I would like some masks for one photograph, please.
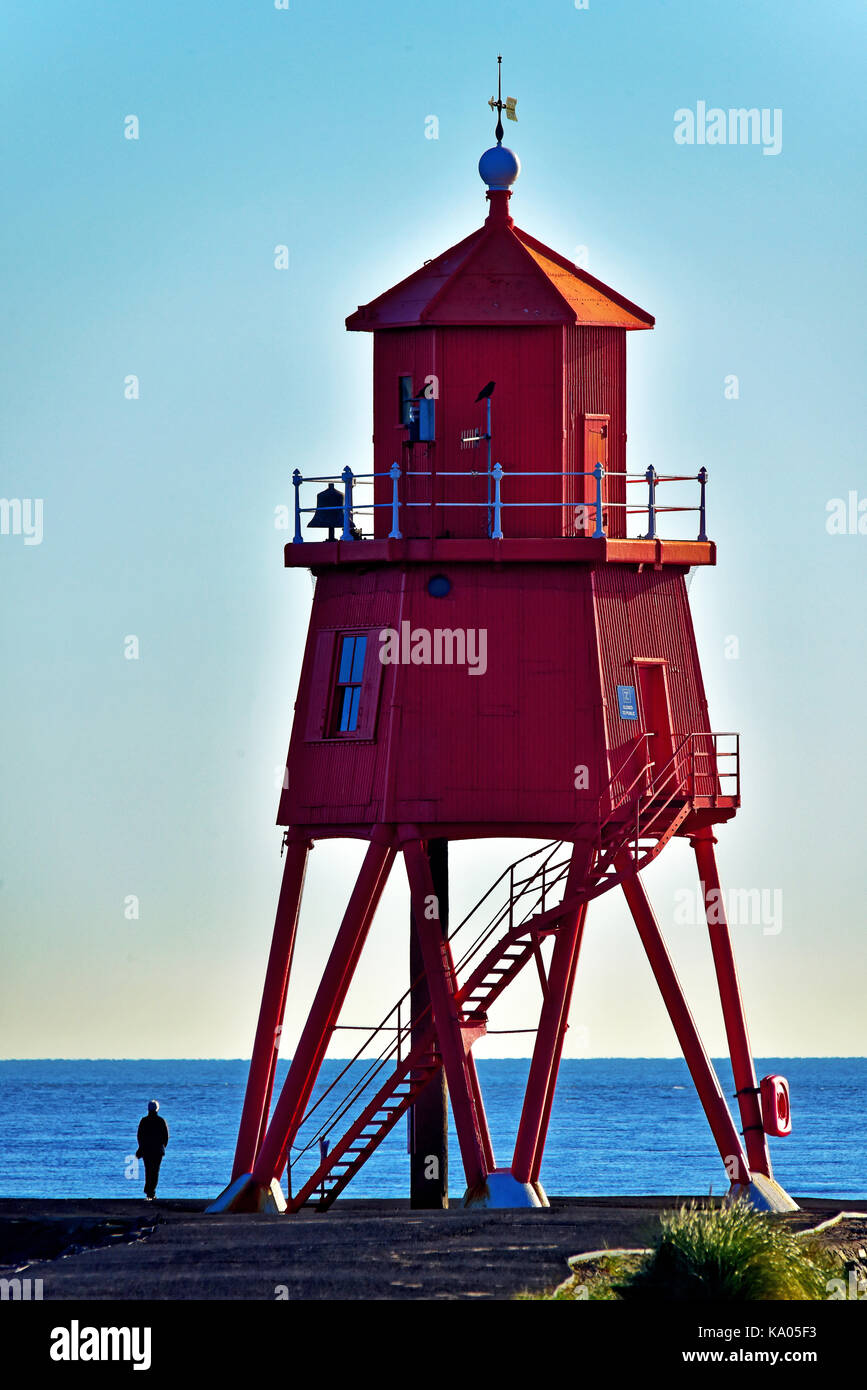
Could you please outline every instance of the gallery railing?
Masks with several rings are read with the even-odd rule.
[[[606,512],[620,508],[628,515],[645,514],[648,524],[642,539],[657,539],[657,520],[660,514],[688,512],[698,514],[698,541],[707,541],[706,510],[707,469],[702,467],[696,475],[662,475],[651,466],[643,473],[606,471],[601,463],[589,471],[559,471],[507,470],[498,462],[489,470],[402,470],[395,462],[387,472],[356,473],[347,465],[340,474],[304,477],[298,469],[293,471],[294,503],[294,544],[303,543],[302,518],[310,514],[318,528],[340,533],[340,541],[372,539],[372,530],[366,534],[356,519],[381,509],[390,512],[391,527],[387,539],[402,540],[401,523],[409,509],[481,508],[487,511],[487,536],[498,541],[505,538],[504,519],[510,509],[545,508],[582,508],[587,514],[587,529],[581,533],[597,538],[606,538]],[[527,498],[509,500],[507,487],[512,480],[527,478],[593,479],[590,501],[576,502],[561,497],[551,501],[538,501]],[[440,496],[437,500],[413,501],[401,495],[403,482],[416,478],[443,480],[476,478],[485,481],[487,496],[477,501]],[[612,478],[625,478],[627,486],[645,484],[648,496],[642,506],[613,501],[603,495],[603,481]],[[656,502],[659,485],[691,482],[699,484],[699,500],[696,506],[668,505]],[[391,501],[357,503],[356,487],[384,477],[391,481]],[[320,493],[315,506],[301,506],[301,490],[306,484],[330,484],[326,506]],[[344,493],[340,494],[333,485],[342,481]]]

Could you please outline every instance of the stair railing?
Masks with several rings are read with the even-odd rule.
[[[390,1022],[410,999],[414,986],[421,980],[419,976],[390,1009],[380,1024],[371,1030],[354,1054],[305,1113],[301,1125],[305,1125],[314,1113],[334,1091],[366,1050],[384,1030],[393,1033],[369,1064],[307,1142],[294,1153],[293,1164],[336,1128],[345,1114],[393,1058],[398,1058],[404,1043],[411,1047],[411,1038],[430,1013],[430,1004],[405,1023],[393,1028]],[[561,842],[550,842],[518,858],[504,870],[448,936],[451,942],[504,881],[508,878],[508,898],[484,927],[455,966],[456,972],[474,960],[506,917],[510,928],[514,925],[514,904],[530,894],[549,861],[561,846]],[[546,856],[536,868],[525,876],[516,878],[515,871],[519,866],[540,855]],[[559,874],[554,880],[547,879],[547,890],[563,875]],[[534,907],[530,907],[525,916],[532,915]],[[538,905],[538,892],[534,906]]]

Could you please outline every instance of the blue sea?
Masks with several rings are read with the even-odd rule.
[[[74,1197],[123,1198],[139,1195],[143,1179],[135,1174],[136,1127],[150,1097],[158,1098],[172,1135],[159,1186],[162,1197],[211,1199],[229,1180],[248,1064],[241,1060],[0,1061],[3,1146],[0,1155],[0,1195],[7,1197]],[[693,1194],[725,1191],[728,1182],[683,1060],[585,1059],[563,1061],[541,1177],[550,1195]],[[867,1148],[863,1139],[867,1106],[867,1059],[766,1058],[756,1063],[759,1076],[775,1071],[788,1077],[792,1093],[793,1133],[770,1141],[776,1178],[794,1195],[842,1199],[867,1199]],[[509,1165],[529,1063],[527,1059],[479,1061],[478,1066],[498,1166]],[[345,1192],[351,1197],[404,1197],[409,1195],[405,1124],[402,1120]],[[464,1187],[457,1142],[452,1134],[449,1190],[458,1198]],[[306,1154],[293,1160],[294,1190],[317,1163],[316,1143]],[[339,1061],[325,1063],[314,1101],[345,1066]],[[727,1061],[715,1063],[726,1095],[734,1090]],[[316,1122],[335,1107],[339,1087],[316,1112]],[[299,1149],[316,1132],[312,1121],[299,1136]],[[350,1075],[359,1076],[367,1064],[358,1062]],[[288,1064],[280,1063],[278,1086]]]

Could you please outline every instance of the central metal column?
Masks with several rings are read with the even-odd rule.
[[[468,1032],[474,1031],[464,1018],[456,999],[457,987],[450,947],[435,916],[436,902],[429,859],[421,836],[414,838],[418,827],[402,825],[399,829],[428,985],[437,1044],[445,1071],[468,1192],[475,1193],[485,1190],[488,1171],[487,1160],[490,1143],[474,1070],[468,1057]]]
[[[410,1204],[413,1209],[443,1209],[448,1207],[448,1106],[445,1070],[441,1067],[408,1112],[410,1159]],[[430,997],[415,914],[411,907],[410,920],[410,971],[411,987],[410,1002],[411,1018],[415,1021],[409,1046],[415,1046],[431,1023]],[[436,838],[428,841],[427,852],[442,935],[447,937],[449,916],[448,839]]]

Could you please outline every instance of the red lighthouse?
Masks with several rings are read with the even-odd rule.
[[[497,143],[479,160],[489,208],[483,226],[347,318],[347,329],[373,334],[374,461],[368,474],[294,475],[295,527],[284,564],[309,567],[317,578],[278,820],[285,828],[286,861],[230,1186],[211,1210],[285,1207],[280,1179],[307,1117],[322,1141],[318,1165],[290,1187],[289,1208],[330,1205],[408,1110],[414,1113],[446,1080],[470,1201],[497,1206],[547,1205],[539,1175],[589,903],[618,886],[625,896],[734,1189],[775,1210],[795,1206],[772,1177],[766,1135],[787,1132],[788,1092],[783,1078],[756,1079],[715,859],[715,827],[733,818],[740,801],[738,738],[712,730],[684,580],[690,567],[716,563],[705,520],[706,475],[630,474],[626,454],[626,336],[654,325],[648,313],[515,225],[509,204],[520,167],[497,121]],[[416,978],[370,1041],[376,1056],[335,1107],[310,1100],[387,877],[402,861],[411,889]],[[639,873],[677,835],[694,848],[737,1092],[737,1126],[697,1031]],[[272,1094],[306,861],[317,840],[362,839],[368,847],[354,890],[329,927],[334,943],[281,1092]],[[542,1002],[514,1151],[505,1161],[493,1153],[473,1051],[495,1002],[526,966],[540,974]],[[447,917],[445,866],[448,841],[483,838],[537,840],[541,846],[513,863],[460,923]],[[515,103],[496,99],[498,118]]]

